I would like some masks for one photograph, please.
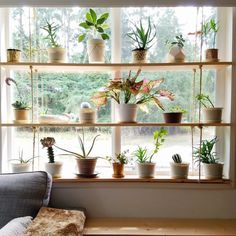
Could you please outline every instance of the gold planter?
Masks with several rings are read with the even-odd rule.
[[[19,62],[20,60],[20,54],[22,52],[18,49],[7,49],[7,62]]]
[[[30,119],[30,110],[28,109],[15,109],[14,112],[14,122],[17,123],[28,123]]]
[[[116,163],[112,163],[113,171],[113,175],[111,175],[115,178],[123,178],[124,176],[124,164]]]

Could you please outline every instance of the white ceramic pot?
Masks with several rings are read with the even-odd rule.
[[[29,123],[30,119],[30,109],[14,109],[14,123]]]
[[[60,178],[61,177],[62,167],[63,163],[61,162],[57,162],[53,163],[45,163],[45,171],[51,174],[52,176],[52,177],[56,178]]]
[[[104,40],[100,39],[91,39],[87,41],[87,49],[89,61],[91,63],[104,63],[105,59],[105,44]]]
[[[153,178],[155,175],[155,169],[156,163],[137,163],[138,169],[138,174],[140,178]]]
[[[216,164],[209,164],[203,163],[203,165],[204,175],[206,179],[211,179],[209,180],[218,179],[222,179],[223,171],[223,164],[220,163]]]
[[[66,60],[66,49],[64,48],[48,48],[47,51],[48,49],[49,62],[52,63],[64,63]]]
[[[80,123],[96,123],[96,110],[91,108],[81,108],[79,111],[79,119]]]
[[[133,50],[132,53],[133,63],[147,63],[147,52],[149,51],[145,50]]]
[[[203,108],[202,110],[203,118],[203,122],[208,123],[220,123],[222,120],[222,112],[223,108]]]
[[[136,122],[137,112],[138,105],[136,104],[116,104],[115,109],[116,109],[117,121],[117,122],[121,123],[130,122]]]
[[[30,162],[28,163],[11,163],[11,168],[13,173],[27,172],[30,171],[31,164]]]
[[[171,178],[176,179],[187,179],[188,175],[189,168],[189,164],[187,163],[177,163],[171,162],[170,164]]]
[[[185,61],[185,56],[184,52],[181,48],[177,46],[173,46],[169,51],[168,56],[168,62],[176,63],[180,63]]]

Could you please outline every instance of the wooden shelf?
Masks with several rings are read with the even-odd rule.
[[[219,69],[226,68],[234,63],[225,61],[223,62],[195,62],[173,63],[147,63],[143,64],[123,63],[109,63],[105,64],[103,63],[99,64],[97,63],[86,64],[72,63],[47,63],[25,62],[14,63],[4,62],[0,62],[0,65],[2,68],[16,70],[29,70],[31,66],[39,72],[47,71],[52,72],[62,72],[66,71],[77,72],[105,72],[126,71],[130,70],[137,71],[140,67],[143,71],[174,70],[178,70],[183,71],[197,69],[201,67],[204,69]]]
[[[146,127],[155,126],[161,127],[159,126],[168,127],[209,127],[220,127],[231,126],[231,123],[98,123],[90,124],[70,123],[28,123],[24,124],[10,123],[2,123],[0,126],[5,127],[143,127],[148,126]]]

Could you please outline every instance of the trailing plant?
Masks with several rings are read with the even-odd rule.
[[[60,26],[54,23],[55,22],[49,23],[46,19],[46,25],[42,27],[41,28],[46,31],[48,35],[44,38],[48,40],[53,48],[58,48],[62,46],[57,42],[57,32],[60,27]]]
[[[202,94],[198,94],[196,97],[197,100],[206,108],[212,108],[210,107],[214,108],[214,105],[209,96],[209,95]]]
[[[134,155],[137,159],[137,162],[140,163],[151,163],[153,158],[155,154],[157,154],[162,144],[164,143],[165,139],[164,137],[168,134],[168,131],[162,127],[160,128],[162,129],[154,131],[153,135],[154,143],[154,149],[150,152],[152,153],[148,153],[147,147],[143,148],[139,146],[137,150],[135,152],[134,150]]]
[[[83,41],[84,41],[88,34],[92,35],[93,38],[98,38],[99,36],[104,40],[108,40],[109,38],[109,36],[107,32],[106,34],[106,30],[109,29],[109,25],[105,23],[109,16],[109,14],[110,13],[106,12],[99,16],[97,14],[93,9],[88,9],[90,10],[86,13],[86,17],[85,21],[81,22],[79,25],[81,27],[87,31],[87,32],[84,33],[79,35],[78,40],[79,43]]]
[[[46,137],[40,140],[40,141],[44,149],[46,147],[47,149],[49,161],[49,163],[55,163],[54,156],[53,145],[55,145],[55,139],[52,137]]]
[[[23,149],[21,149],[19,150],[18,159],[10,159],[10,161],[16,161],[20,163],[20,164],[24,164],[28,163],[36,157],[30,158],[25,159],[23,153]]]
[[[216,152],[213,151],[213,149],[217,141],[218,141],[216,136],[215,138],[214,138],[210,140],[202,140],[202,141],[199,147],[195,148],[193,149],[195,149],[193,154],[196,159],[194,160],[197,162],[201,161],[200,162],[208,164],[215,164],[219,163],[218,158],[216,158]]]
[[[173,156],[172,154],[172,158],[175,164],[176,163],[180,163],[181,164],[182,163],[182,159],[180,155],[181,154],[174,154]]]
[[[136,46],[134,50],[147,50],[152,47],[154,43],[152,44],[151,44],[154,40],[156,36],[156,30],[155,25],[152,25],[151,23],[150,16],[148,19],[148,25],[146,29],[143,25],[142,20],[140,20],[139,25],[132,23],[133,24],[133,28],[130,32],[126,34],[135,44]],[[154,32],[153,30],[154,27]]]
[[[206,44],[208,44],[212,36],[213,43],[212,41],[212,44],[213,48],[217,47],[216,46],[216,35],[219,29],[218,22],[216,22],[216,20],[212,18],[208,21],[204,22],[202,26],[202,34],[204,41],[205,39]]]
[[[171,48],[174,46],[177,46],[182,49],[184,46],[185,40],[182,35],[182,34],[175,36],[174,40],[173,41],[167,40],[166,41],[166,45],[170,46],[168,47]]]
[[[127,164],[128,164],[128,155],[127,157],[128,150],[126,150],[122,152],[118,154],[117,155],[116,153],[114,158],[112,157],[106,157],[107,160],[112,163]]]
[[[19,88],[17,82],[13,79],[8,77],[5,81],[8,86],[11,86],[11,82],[12,83],[15,85],[17,93],[18,100],[16,100],[13,104],[12,102],[12,106],[16,109],[30,109],[30,107],[27,102],[26,102],[22,96],[22,93]]]
[[[117,78],[110,80],[106,87],[102,88],[90,99],[99,107],[108,103],[108,99],[113,99],[119,104],[139,104],[144,111],[148,111],[147,104],[152,102],[158,107],[164,110],[164,107],[161,102],[159,98],[167,98],[172,101],[174,100],[174,95],[170,91],[162,89],[158,90],[158,88],[164,80],[163,78],[156,80],[150,80],[150,81],[146,79],[138,81],[136,80],[141,72],[140,68],[132,78],[130,70],[127,78]]]

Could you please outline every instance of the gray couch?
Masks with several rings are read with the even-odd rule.
[[[0,228],[1,228],[10,221],[15,218],[20,217],[30,216],[35,217],[42,206],[47,206],[49,202],[50,196],[51,191],[52,181],[51,177],[45,172],[41,171],[33,172],[10,174],[1,174],[0,177]]]

